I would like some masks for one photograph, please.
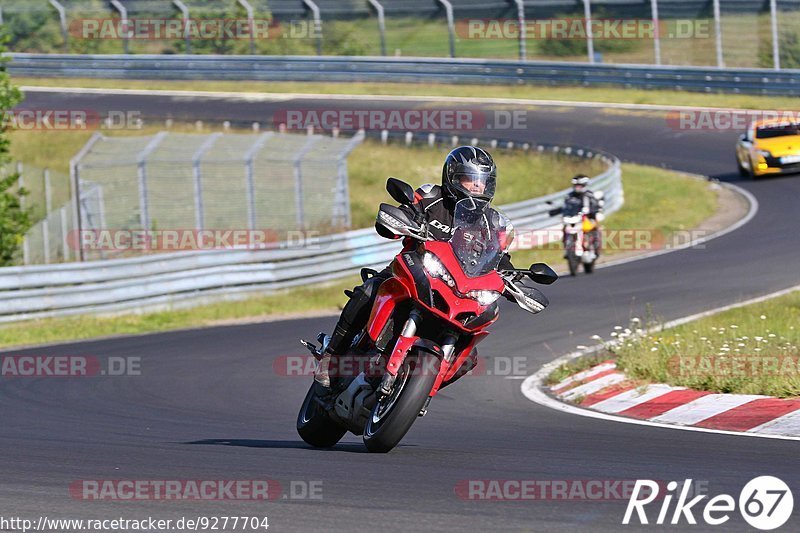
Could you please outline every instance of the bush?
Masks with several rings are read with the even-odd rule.
[[[12,174],[0,180],[0,266],[7,266],[13,264],[22,243],[25,232],[29,229],[31,224],[29,210],[22,208],[21,199],[27,192],[23,189],[13,192],[12,190],[18,179],[18,174]],[[22,96],[19,90],[11,84],[4,63],[0,63],[0,111],[4,116],[22,100]],[[9,150],[9,141],[4,119],[0,135],[0,167],[7,165],[10,161]],[[0,52],[4,51],[4,44],[0,42]]]

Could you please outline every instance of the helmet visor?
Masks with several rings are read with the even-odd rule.
[[[484,172],[475,170],[475,171],[455,173],[452,178],[452,185],[460,189],[469,196],[482,197],[491,199],[494,196],[496,183],[496,174],[493,172]]]

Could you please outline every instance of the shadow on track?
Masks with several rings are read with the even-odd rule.
[[[182,444],[197,445],[211,445],[274,449],[301,449],[328,452],[368,453],[366,449],[362,443],[339,443],[333,447],[329,448],[315,448],[307,444],[301,440],[268,440],[246,439],[204,439],[202,440],[186,442]],[[402,445],[399,447],[412,447],[415,445]]]

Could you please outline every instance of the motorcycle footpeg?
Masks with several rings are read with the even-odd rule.
[[[322,359],[323,353],[317,347],[317,346],[309,341],[300,339],[300,343],[309,350],[312,355],[318,360]]]

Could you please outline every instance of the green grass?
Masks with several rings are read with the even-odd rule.
[[[795,109],[799,101],[799,97],[775,97],[754,95],[712,94],[679,91],[567,86],[557,87],[530,85],[513,86],[495,85],[489,87],[485,85],[382,83],[272,82],[242,81],[238,82],[220,81],[203,81],[202,91],[270,93],[339,94],[367,95],[420,96],[530,99],[552,100],[568,102],[585,101],[604,103],[616,103],[695,106],[753,109]],[[13,83],[22,86],[74,87],[120,89],[174,90],[197,91],[198,83],[192,81],[128,80],[68,78],[37,78],[13,77]]]
[[[401,147],[403,165],[398,163],[398,144],[381,145],[379,141],[367,140],[353,151],[348,159],[348,166],[351,188],[351,206],[353,227],[367,227],[374,224],[377,204],[391,201],[384,189],[386,180],[390,175],[401,179],[417,187],[425,183],[440,183],[443,157],[449,148],[421,146]],[[498,168],[498,185],[495,203],[499,205],[533,198],[561,190],[569,186],[569,178],[578,173],[596,175],[604,170],[603,164],[595,160],[583,160],[572,157],[513,150],[495,149],[492,153]]]
[[[676,231],[692,229],[715,212],[717,208],[717,199],[708,182],[654,167],[625,163],[623,167],[623,180],[625,203],[619,211],[610,215],[602,224],[605,232],[632,230],[652,231],[656,235],[662,235],[669,239]],[[563,250],[559,241],[539,248],[514,252],[515,265],[526,266],[534,262],[544,262],[558,267],[564,264]],[[603,249],[602,256],[612,256],[629,250],[623,248],[625,241],[615,240]]]
[[[608,359],[608,355],[590,355],[592,356],[579,357],[567,363],[562,364],[550,373],[545,380],[545,385],[553,385],[562,381],[568,377],[592,367]]]
[[[209,326],[239,319],[259,320],[275,315],[314,312],[336,312],[347,300],[341,290],[360,284],[360,280],[356,275],[333,283],[296,288],[265,296],[254,297],[237,301],[220,302],[186,309],[178,309],[156,312],[104,317],[84,316],[35,320],[0,327],[0,348],[36,344],[88,339],[107,336],[130,335]]]
[[[617,356],[617,365],[634,379],[724,393],[763,394],[781,397],[800,397],[800,290],[787,295],[724,312],[667,330],[635,337],[626,336],[623,343],[613,349]]]

